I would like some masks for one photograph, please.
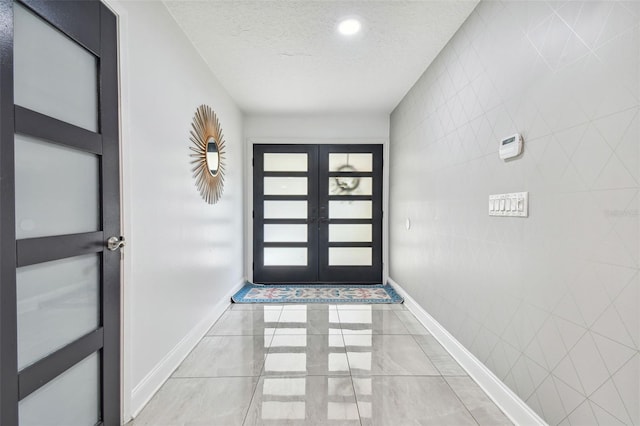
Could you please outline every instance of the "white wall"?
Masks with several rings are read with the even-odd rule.
[[[253,277],[251,268],[253,256],[253,224],[251,214],[253,207],[252,163],[253,144],[263,144],[267,143],[282,144],[303,144],[307,143],[318,144],[384,144],[385,165],[387,163],[390,117],[388,113],[365,113],[361,114],[346,113],[342,114],[301,115],[246,115],[244,122],[244,135],[246,139],[245,182],[246,229],[245,248],[246,275],[250,281]],[[383,280],[387,277],[388,240],[387,217],[383,221],[383,259],[385,266],[383,273]],[[383,186],[383,205],[387,211],[388,201],[388,173],[385,168]]]
[[[123,185],[123,214],[124,234],[128,240],[124,260],[124,386],[125,418],[131,413],[135,414],[204,333],[243,278],[243,151],[242,114],[197,53],[160,2],[121,2],[116,0],[107,2],[120,17]],[[221,122],[228,150],[224,195],[216,205],[208,205],[202,200],[191,176],[189,132],[193,115],[200,104],[208,104],[215,110]]]
[[[272,138],[307,139],[378,139],[387,140],[389,136],[390,115],[386,113],[356,114],[344,113],[346,114],[300,115],[247,115],[244,124],[244,135],[247,140]]]
[[[550,424],[640,424],[639,397],[640,383],[639,196],[640,3],[611,1],[542,2],[538,1],[482,1],[392,114],[391,126],[390,275],[441,324]],[[488,194],[530,191],[529,218],[488,217]],[[497,157],[499,139],[521,131],[526,142],[522,157],[505,162]],[[406,217],[411,217],[411,230],[404,227]]]

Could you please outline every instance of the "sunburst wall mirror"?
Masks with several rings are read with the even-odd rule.
[[[224,187],[225,163],[225,145],[224,136],[218,119],[213,109],[206,105],[201,105],[197,109],[193,119],[190,141],[193,145],[189,147],[193,152],[190,156],[194,159],[190,162],[195,165],[192,170],[195,184],[204,200],[210,204],[216,203],[222,195]]]

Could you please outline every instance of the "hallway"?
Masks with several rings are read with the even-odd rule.
[[[498,408],[444,349],[403,305],[245,305],[233,304],[224,314],[130,425],[179,425],[196,424],[219,425],[291,424],[320,425],[399,425],[415,423],[441,425],[506,425],[511,423]]]
[[[0,426],[60,426],[308,424],[595,426],[640,426],[640,0],[271,0],[82,0],[0,0],[0,313]],[[304,305],[229,305],[246,283],[389,284],[404,301],[404,305]]]

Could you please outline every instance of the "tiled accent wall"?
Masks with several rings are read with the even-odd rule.
[[[639,314],[639,192],[640,2],[592,1],[482,1],[392,114],[390,152],[390,277],[403,286],[427,311],[551,425],[639,424],[640,339]],[[529,218],[488,216],[488,195],[522,191],[530,192]],[[506,162],[498,158],[498,141],[519,131],[525,139],[524,155]],[[412,227],[404,227],[408,217]]]

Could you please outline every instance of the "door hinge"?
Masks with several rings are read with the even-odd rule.
[[[252,262],[252,270],[255,270],[255,262]]]
[[[255,219],[255,211],[252,211],[252,218]]]
[[[255,165],[255,158],[252,158],[252,167],[256,166]]]

